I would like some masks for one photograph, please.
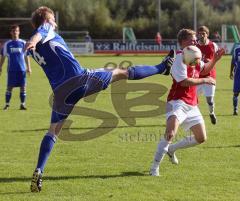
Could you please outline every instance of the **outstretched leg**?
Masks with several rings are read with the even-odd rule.
[[[169,53],[160,64],[154,66],[144,65],[133,66],[128,68],[129,69],[114,69],[112,72],[112,81],[110,82],[114,82],[122,79],[137,80],[145,78],[156,74],[160,74],[169,75],[171,67],[174,61],[175,57],[175,51],[173,50],[172,49]]]

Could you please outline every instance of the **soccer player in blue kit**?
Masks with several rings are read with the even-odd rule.
[[[143,65],[139,66],[133,66],[126,69],[115,68],[111,71],[102,69],[90,70],[83,68],[74,57],[66,45],[62,37],[57,34],[54,30],[57,25],[56,25],[53,11],[47,7],[40,7],[32,13],[32,24],[35,30],[31,38],[26,45],[25,50],[29,50],[36,62],[41,66],[45,73],[53,90],[54,96],[53,106],[50,126],[48,131],[42,140],[39,153],[38,162],[35,171],[34,171],[30,187],[32,192],[37,192],[41,191],[42,185],[42,175],[45,165],[63,125],[65,120],[71,112],[75,104],[82,98],[94,93],[98,92],[107,88],[110,83],[123,79],[136,80],[151,76],[157,74],[163,74],[168,75],[175,57],[175,52],[172,50],[164,60],[159,64],[155,66],[147,66]]]
[[[30,61],[27,53],[24,53],[25,41],[19,38],[20,33],[20,29],[18,25],[12,25],[10,28],[11,40],[6,41],[1,51],[0,70],[0,75],[2,71],[2,67],[6,57],[8,57],[8,65],[7,70],[8,74],[7,85],[6,95],[5,100],[6,98],[6,104],[4,108],[4,111],[8,109],[10,105],[10,101],[12,93],[12,89],[15,87],[20,87],[20,98],[21,102],[20,109],[22,110],[26,110],[25,102],[26,96],[26,72],[30,74],[31,74],[31,72]]]
[[[233,115],[238,115],[238,98],[240,91],[240,44],[237,44],[232,54],[231,68],[230,71],[230,79],[232,79],[234,80],[233,87]]]

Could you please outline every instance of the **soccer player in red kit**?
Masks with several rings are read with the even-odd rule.
[[[201,50],[202,54],[202,58],[203,62],[207,63],[208,62],[214,57],[214,53],[219,49],[216,43],[215,43],[208,39],[209,35],[209,31],[208,27],[204,26],[200,26],[197,31],[198,42],[196,46]],[[215,85],[202,84],[197,86],[197,92],[198,94],[203,93],[206,98],[209,108],[209,114],[211,121],[212,124],[216,124],[217,122],[216,116],[214,112],[214,105],[215,107],[214,101],[214,97],[215,93],[216,85]],[[215,67],[206,75],[200,75],[201,78],[208,77],[212,77],[215,81],[216,79],[216,69]]]
[[[155,176],[159,176],[159,166],[165,155],[167,153],[173,163],[177,164],[178,162],[175,153],[176,150],[190,147],[203,143],[206,139],[206,132],[203,118],[198,108],[197,91],[197,85],[203,84],[214,85],[216,81],[211,77],[199,78],[200,75],[206,75],[211,71],[215,64],[221,57],[224,53],[223,49],[218,50],[214,55],[213,59],[207,63],[205,63],[199,58],[196,59],[193,64],[187,66],[183,61],[182,49],[190,45],[196,45],[196,34],[193,30],[187,29],[183,29],[179,31],[177,38],[181,49],[177,52],[175,61],[172,66],[171,73],[173,79],[173,83],[167,99],[166,114],[166,128],[164,137],[160,141],[157,148],[152,166],[150,170],[150,175]],[[190,130],[193,135],[188,136],[174,144],[171,143],[177,132],[179,125],[181,125],[186,131]]]

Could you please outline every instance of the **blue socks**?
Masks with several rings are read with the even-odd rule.
[[[38,161],[37,168],[38,168],[43,172],[45,165],[49,156],[56,141],[56,137],[53,135],[49,133],[47,133],[44,137],[41,144],[40,149]]]
[[[233,98],[233,103],[234,111],[237,111],[238,103],[238,96],[234,95]]]
[[[148,77],[156,74],[160,74],[164,72],[166,70],[166,66],[164,62],[163,62],[159,64],[154,66],[144,66],[146,65],[139,66],[135,66],[128,68],[129,78],[127,79],[132,80],[136,80]]]
[[[12,94],[10,91],[6,91],[5,97],[6,105],[9,105]]]
[[[20,99],[22,104],[26,103],[25,102],[26,96],[26,92],[20,92]]]
[[[12,93],[13,92],[7,91],[6,92],[5,97],[6,105],[9,105],[11,99]],[[20,92],[20,100],[23,105],[25,102],[26,96],[26,92]]]

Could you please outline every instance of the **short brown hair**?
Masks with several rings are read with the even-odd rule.
[[[183,40],[187,40],[194,35],[196,35],[196,32],[190,29],[182,29],[178,32],[177,37],[179,44],[181,44]]]
[[[200,26],[197,31],[200,32],[206,32],[209,37],[209,31],[208,27],[204,26]]]
[[[19,25],[15,24],[14,24],[10,26],[10,33],[13,29],[14,30],[18,28],[20,29]]]
[[[49,20],[49,15],[52,14],[50,15],[54,15],[54,13],[50,8],[44,6],[37,8],[32,14],[32,20],[31,18],[32,26],[33,24],[34,28],[38,28],[39,26],[43,24],[43,22],[47,20],[48,18]]]

